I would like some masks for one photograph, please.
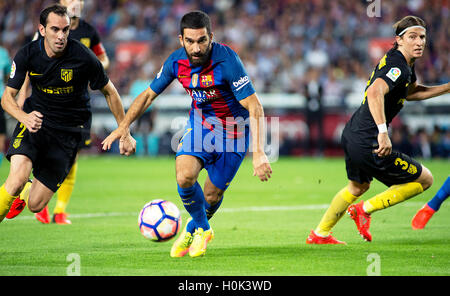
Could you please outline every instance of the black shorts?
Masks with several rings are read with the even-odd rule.
[[[388,156],[382,158],[373,153],[373,148],[363,148],[354,143],[351,143],[342,136],[342,143],[345,153],[345,158],[347,174],[348,179],[360,183],[370,183],[374,177],[375,178],[384,184],[389,187],[393,185],[406,183],[415,181],[421,175],[422,169],[422,165],[411,157],[401,152],[394,151]]]
[[[6,155],[6,159],[10,160],[11,156],[19,154],[24,155],[31,159],[33,166],[33,176],[47,187],[55,193],[68,174],[75,160],[81,139],[81,133],[73,133],[44,128],[35,133],[30,133],[23,124],[18,123],[14,131],[9,148]]]
[[[4,111],[1,106],[0,109],[0,134],[6,134],[6,121]]]
[[[81,140],[78,149],[80,150],[85,148],[89,148],[91,145],[91,138],[90,129],[91,131],[92,118],[90,118],[90,120],[85,124],[81,134],[82,139]]]

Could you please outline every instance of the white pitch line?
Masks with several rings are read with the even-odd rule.
[[[320,210],[328,208],[329,204],[314,204],[312,205],[303,205],[281,206],[255,206],[251,207],[231,208],[222,208],[218,211],[224,213],[249,212],[256,212],[279,211],[292,211],[315,210]],[[72,214],[70,214],[70,218],[82,219],[89,218],[110,217],[133,216],[138,217],[139,211],[134,212],[120,212],[98,213]],[[35,219],[34,216],[19,216],[13,220],[26,220]],[[423,205],[423,202],[409,202],[404,205],[407,205],[417,207]],[[184,210],[181,210],[181,213],[188,213]]]

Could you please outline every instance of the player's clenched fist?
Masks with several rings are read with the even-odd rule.
[[[22,123],[26,126],[29,131],[29,132],[34,133],[38,131],[42,126],[43,119],[43,115],[40,112],[36,111],[32,111],[25,116]]]
[[[136,140],[128,133],[125,137],[121,137],[119,143],[119,147],[120,153],[125,155],[128,156],[134,154],[136,150]]]

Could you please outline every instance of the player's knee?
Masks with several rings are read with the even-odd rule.
[[[20,194],[28,180],[28,178],[20,178],[22,177],[15,175],[17,176],[9,176],[5,183],[5,188],[7,191],[9,193],[14,196],[16,196]]]
[[[217,192],[205,192],[205,199],[208,204],[212,206],[216,205],[221,199],[223,197]]]
[[[351,194],[355,196],[360,196],[369,190],[370,186],[370,183],[365,183],[359,184],[361,183],[350,182],[348,189]]]
[[[28,207],[30,211],[34,213],[38,213],[43,210],[46,204],[42,201],[39,201],[35,199],[30,198],[28,203]]]
[[[425,167],[423,167],[421,176],[419,178],[418,182],[421,183],[422,187],[424,191],[431,187],[434,181],[434,179],[432,173]]]
[[[194,175],[187,172],[177,172],[176,176],[177,182],[180,187],[185,188],[193,186],[196,182],[197,181],[197,177]]]

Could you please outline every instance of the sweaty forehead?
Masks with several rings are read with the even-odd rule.
[[[62,29],[63,28],[70,25],[70,20],[68,16],[68,15],[61,16],[52,12],[48,15],[47,20],[47,27],[48,25],[50,27],[55,26]]]
[[[203,37],[207,37],[208,36],[206,28],[195,29],[189,28],[185,28],[184,31],[184,38],[188,38],[190,39],[197,40]]]

